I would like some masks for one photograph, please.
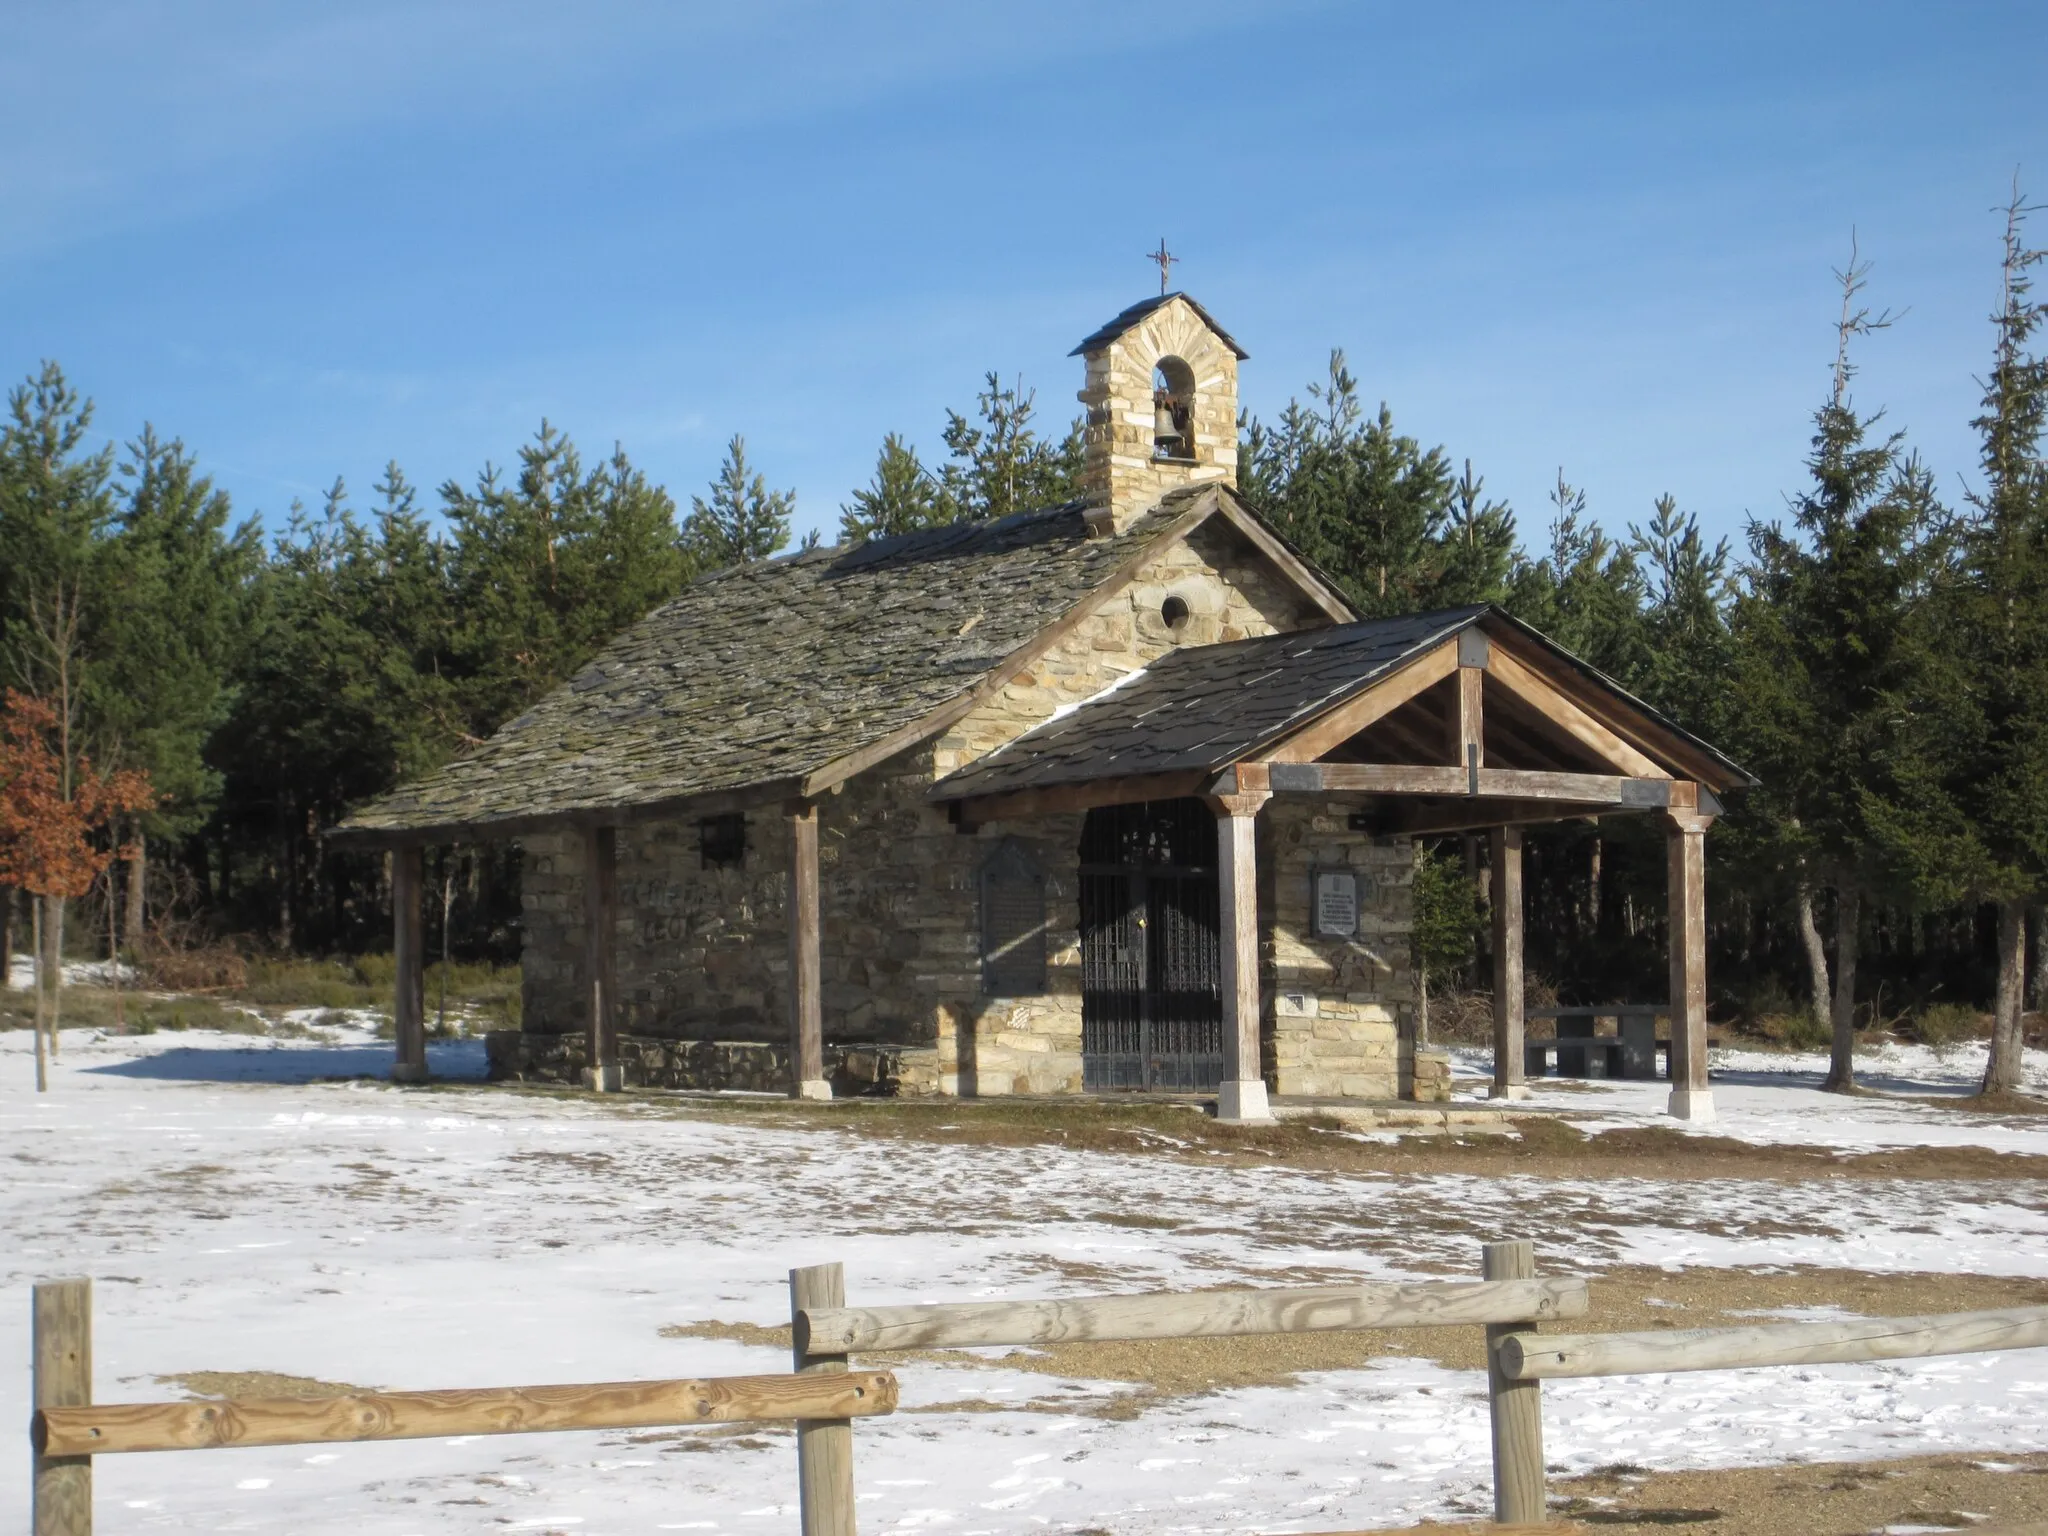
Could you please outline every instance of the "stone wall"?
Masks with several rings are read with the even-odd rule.
[[[1416,1090],[1413,1063],[1401,1060],[1413,1024],[1412,900],[1413,842],[1405,838],[1378,838],[1349,830],[1348,818],[1358,805],[1340,800],[1297,800],[1282,796],[1270,802],[1260,816],[1261,899],[1270,1004],[1264,1067],[1276,1094],[1391,1099]],[[1358,875],[1359,933],[1347,939],[1315,937],[1311,925],[1312,873],[1322,868],[1348,868]],[[1421,1073],[1433,1091],[1433,1067]]]
[[[691,1090],[785,1093],[789,1079],[788,1046],[758,1042],[690,1041],[624,1035],[618,1045],[626,1080],[633,1086]],[[835,1044],[825,1049],[825,1071],[837,1097],[926,1097],[939,1093],[937,1053],[933,1048]],[[486,1037],[489,1080],[582,1086],[588,1043],[582,1034],[552,1035],[522,1030],[490,1032]]]
[[[1181,644],[1214,643],[1323,621],[1228,525],[1209,524],[1170,551],[1078,625],[1046,655],[937,739],[866,771],[820,802],[822,1000],[827,1047],[919,1052],[907,1077],[900,1057],[880,1076],[970,1095],[1075,1093],[1082,1087],[1077,813],[960,830],[925,798],[936,775],[952,771]],[[705,869],[695,820],[621,828],[617,841],[620,902],[616,941],[619,1025],[629,1081],[690,1088],[778,1083],[786,1068],[789,973],[785,908],[788,830],[779,808],[748,813],[746,853],[739,868]],[[1271,977],[1318,1000],[1307,1022],[1283,1008],[1272,1026],[1279,1092],[1394,1094],[1393,1011],[1408,999],[1405,845],[1377,845],[1311,818],[1299,802],[1274,801],[1262,816],[1261,861],[1273,871],[1261,912],[1288,933],[1304,932],[1311,851],[1330,845],[1371,873],[1377,905],[1367,904],[1396,968],[1383,976],[1359,959],[1270,933]],[[583,885],[580,838],[547,833],[526,840],[524,1031],[567,1038],[552,1047],[529,1041],[519,1049],[561,1071],[580,1050],[587,1006],[581,977]],[[981,991],[978,870],[1006,837],[1016,839],[1044,874],[1049,931],[1046,992],[1030,998],[988,998]],[[1170,627],[1161,612],[1168,595],[1182,598],[1188,616]]]

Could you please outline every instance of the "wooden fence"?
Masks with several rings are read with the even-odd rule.
[[[97,1455],[158,1450],[378,1440],[426,1436],[612,1429],[794,1419],[802,1536],[855,1536],[852,1420],[895,1412],[900,1392],[892,1372],[849,1369],[848,1355],[890,1351],[1474,1325],[1486,1330],[1496,1520],[1509,1527],[1540,1527],[1547,1519],[1540,1381],[1566,1377],[1878,1360],[2048,1345],[2048,1306],[1928,1317],[1623,1334],[1537,1334],[1535,1325],[1584,1317],[1590,1290],[1584,1278],[1536,1276],[1533,1243],[1517,1241],[1484,1245],[1482,1279],[861,1308],[846,1305],[842,1267],[834,1263],[790,1272],[793,1369],[790,1375],[144,1404],[94,1404],[91,1399],[90,1284],[82,1279],[37,1285],[34,1295],[34,1536],[91,1536],[91,1459]]]

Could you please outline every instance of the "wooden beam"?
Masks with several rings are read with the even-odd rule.
[[[64,1413],[91,1402],[91,1280],[80,1278],[37,1283],[32,1290],[32,1398],[35,1414]],[[33,1457],[32,1536],[92,1536],[92,1461],[83,1453],[35,1439],[32,1422]]]
[[[833,1094],[824,1073],[822,1045],[822,975],[818,811],[815,801],[792,801],[787,810],[790,841],[790,861],[787,906],[790,958],[791,1053],[791,1097],[829,1101]]]
[[[1725,1328],[1583,1335],[1522,1336],[1499,1350],[1499,1369],[1515,1381],[1776,1366],[1866,1362],[2048,1346],[2048,1307],[2038,1306],[1961,1313],[1760,1325]]]
[[[393,1015],[395,1054],[390,1076],[393,1083],[414,1084],[428,1080],[424,1016],[424,952],[422,902],[423,884],[423,852],[418,846],[399,848],[391,853],[392,872],[394,984]]]
[[[1242,765],[1238,774],[1241,792],[1212,798],[1217,819],[1223,1021],[1224,1079],[1219,1088],[1217,1118],[1228,1123],[1261,1123],[1271,1121],[1260,1055],[1260,1030],[1262,1010],[1256,856],[1256,815],[1270,795],[1245,783],[1261,765]]]
[[[584,976],[586,1004],[586,1061],[583,1086],[597,1092],[618,1092],[624,1084],[617,1048],[616,928],[618,907],[616,859],[616,829],[608,826],[588,826],[583,835],[584,885]]]
[[[1690,778],[1720,788],[1741,787],[1750,781],[1678,732],[1645,714],[1641,706],[1597,682],[1585,687],[1586,675],[1536,642],[1516,633],[1505,633],[1496,642],[1496,653],[1510,650],[1523,667],[1562,689],[1578,687],[1583,709],[1602,725],[1664,756],[1675,765],[1673,776]]]
[[[31,1432],[50,1455],[83,1456],[179,1450],[578,1430],[608,1430],[823,1417],[848,1418],[894,1412],[899,1396],[895,1377],[885,1370],[829,1376],[773,1375],[432,1391],[345,1394],[336,1396],[47,1407],[37,1413]]]
[[[1621,809],[1612,804],[1474,799],[1463,797],[1456,801],[1381,802],[1389,808],[1381,820],[1380,830],[1386,835],[1418,837],[1484,831],[1497,826],[1532,826],[1581,819],[1597,819]]]
[[[1387,677],[1309,723],[1264,754],[1271,762],[1310,763],[1457,671],[1456,645],[1448,640],[1427,651]]]
[[[1216,511],[1269,560],[1335,624],[1352,622],[1362,617],[1346,598],[1319,577],[1254,515],[1239,505],[1234,494],[1218,490]]]
[[[1557,1277],[1500,1281],[1363,1282],[1349,1286],[1126,1294],[1048,1300],[990,1301],[865,1308],[812,1308],[797,1314],[797,1337],[811,1349],[862,1352],[994,1346],[1036,1347],[1069,1342],[1241,1336],[1562,1320],[1588,1315],[1590,1290],[1583,1278]]]
[[[1671,1026],[1669,1113],[1685,1121],[1704,1122],[1715,1119],[1707,1062],[1705,946],[1706,941],[1704,835],[1713,818],[1693,810],[1675,808],[1667,812],[1667,872]],[[1674,790],[1693,791],[1692,784],[1675,785]]]
[[[960,822],[970,825],[1079,811],[1102,806],[1181,797],[1201,793],[1213,776],[1205,770],[1176,773],[1109,778],[951,801]]]
[[[1634,777],[1673,777],[1666,770],[1610,729],[1502,647],[1495,646],[1488,671],[1496,681],[1522,699],[1601,760]]]
[[[1593,805],[1605,804],[1628,809],[1655,809],[1669,804],[1672,780],[1513,769],[1464,768],[1348,763],[1287,764],[1267,763],[1271,788],[1278,793],[1322,793],[1451,796],[1529,800],[1553,799]]]
[[[379,849],[459,843],[470,845],[513,840],[536,832],[577,832],[590,825],[626,826],[748,810],[781,803],[800,791],[802,779],[792,776],[743,787],[672,796],[633,804],[580,806],[549,812],[442,822],[399,829],[338,828],[324,834],[322,842],[338,848]]]
[[[1482,668],[1465,664],[1461,662],[1453,678],[1446,682],[1451,691],[1447,713],[1447,756],[1454,769],[1468,776],[1468,793],[1479,794],[1479,772],[1484,763],[1484,721],[1483,688],[1485,673]],[[1461,653],[1465,636],[1460,634]]]
[[[1528,1098],[1524,1069],[1524,995],[1522,830],[1516,826],[1495,827],[1491,837],[1490,897],[1492,910],[1494,1035],[1491,1097],[1501,1099]]]

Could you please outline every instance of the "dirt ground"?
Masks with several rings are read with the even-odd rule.
[[[1650,1473],[1619,1466],[1586,1477],[1554,1480],[1551,1489],[1559,1515],[1577,1521],[1587,1532],[1662,1533],[1682,1528],[1706,1536],[1851,1536],[1893,1528],[1986,1529],[2048,1520],[2048,1454],[1998,1456],[1939,1456],[1873,1463],[1818,1464],[1694,1472]]]
[[[998,1100],[934,1103],[878,1099],[805,1104],[784,1100],[630,1094],[617,1101],[641,1114],[731,1117],[781,1129],[829,1127],[868,1137],[967,1146],[1051,1146],[1083,1151],[1214,1161],[1226,1157],[1332,1172],[1431,1173],[1675,1179],[1742,1178],[1812,1181],[1834,1179],[2048,1179],[2048,1157],[1998,1152],[1979,1147],[1923,1147],[1846,1155],[1829,1148],[1756,1144],[1653,1127],[1617,1129],[1589,1137],[1567,1118],[1535,1114],[1513,1120],[1514,1134],[1415,1135],[1392,1141],[1366,1140],[1333,1119],[1291,1120],[1264,1126],[1219,1125],[1196,1105]],[[1992,1118],[2021,1119],[2048,1112],[2048,1103],[2010,1096],[1994,1106],[1967,1099],[1942,1102]],[[441,1092],[508,1091],[502,1083],[484,1090],[451,1084]],[[517,1091],[554,1096],[572,1091],[529,1087]]]

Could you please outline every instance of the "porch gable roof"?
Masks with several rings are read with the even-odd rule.
[[[1282,749],[1284,743],[1443,648],[1468,629],[1484,629],[1546,659],[1551,682],[1570,695],[1597,696],[1604,714],[1626,718],[1647,755],[1673,762],[1674,777],[1693,777],[1715,790],[1747,786],[1751,778],[1732,761],[1531,628],[1492,605],[1477,605],[1178,650],[936,783],[930,797],[939,802],[982,800],[1114,779],[1163,783],[1193,774],[1211,774]]]

